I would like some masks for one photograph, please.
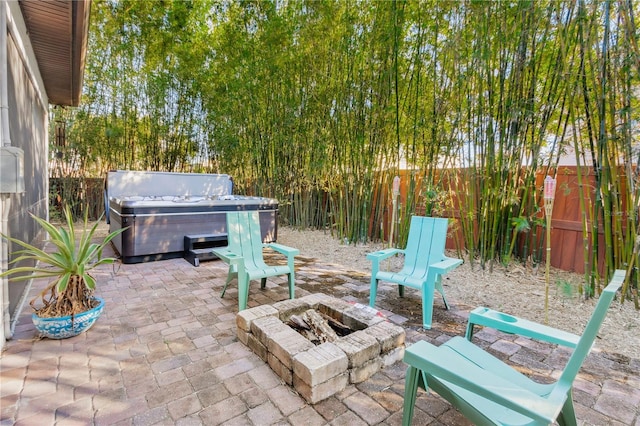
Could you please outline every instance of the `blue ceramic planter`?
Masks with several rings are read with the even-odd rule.
[[[32,320],[36,328],[42,336],[52,339],[62,339],[75,336],[89,329],[95,322],[102,312],[104,305],[104,300],[98,296],[94,298],[99,301],[98,306],[75,316],[72,321],[72,316],[48,318],[40,318],[34,313],[32,316]]]

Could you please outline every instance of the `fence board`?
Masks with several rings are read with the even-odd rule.
[[[577,174],[577,167],[563,166],[556,173],[557,186],[552,215],[551,250],[550,265],[563,270],[579,273],[584,273],[585,266],[584,262],[582,212],[580,206],[580,187]],[[465,170],[459,170],[452,173],[448,173],[448,177],[442,181],[443,189],[455,195],[451,201],[452,207],[445,215],[455,220],[459,218],[460,205],[465,202],[464,195],[456,183],[458,179],[471,177],[465,175]],[[591,167],[581,167],[585,205],[590,206],[595,198],[595,177]],[[542,241],[542,262],[546,255],[545,229],[540,227],[531,231],[532,235],[526,235],[519,239],[518,250],[522,250],[526,238],[530,244],[538,241]],[[454,223],[450,228],[447,243],[447,249],[465,249],[462,228]],[[598,269],[603,272],[604,264],[604,242],[602,225],[598,228]],[[400,204],[406,199],[408,182],[410,178],[410,172],[402,170],[398,174],[401,178]],[[536,177],[536,189],[541,193],[545,176],[543,172],[539,172]],[[539,218],[544,219],[544,211],[541,199]],[[416,177],[418,192],[421,188],[422,178]],[[424,214],[424,207],[416,208],[416,214]],[[587,230],[589,237],[592,230],[590,221],[587,225]],[[624,176],[620,174],[623,181],[623,194],[625,193],[624,186]],[[385,223],[390,223],[388,217]],[[392,210],[389,205],[387,211]],[[474,223],[476,229],[478,224]]]
[[[557,187],[552,216],[551,249],[550,265],[563,270],[584,273],[584,261],[582,219],[582,213],[580,207],[579,188],[576,167],[561,167],[556,175]],[[95,220],[104,212],[103,191],[103,179],[79,179],[67,178],[61,179],[51,178],[50,183],[52,208],[60,209],[63,201],[73,194],[73,205],[77,207],[89,208],[90,218]],[[465,194],[460,191],[457,183],[464,179],[472,179],[464,170],[448,171],[443,177],[442,188],[456,195],[451,201],[451,208],[445,216],[455,219],[459,218],[460,207],[465,201]],[[392,209],[391,186],[387,194],[382,193],[377,201],[385,204],[383,224],[381,234],[376,230],[375,235],[383,235],[388,241]],[[450,227],[447,242],[447,248],[464,250],[464,238],[460,222],[454,221]],[[591,168],[582,167],[583,189],[587,207],[594,199],[595,177]],[[545,231],[541,226],[520,238],[517,250],[522,250],[525,238],[530,244],[542,241],[542,260],[546,255]],[[399,204],[403,206],[407,197],[411,171],[404,170],[397,174],[401,177]],[[418,200],[416,214],[425,214],[424,209],[425,204],[421,194],[423,178],[416,175],[415,195]],[[598,268],[602,272],[604,264],[604,246],[603,229],[598,230]],[[536,190],[541,191],[545,176],[541,172],[536,175]],[[544,210],[542,204],[539,217],[544,219]],[[479,224],[474,223],[475,233]],[[592,231],[588,223],[588,234]]]

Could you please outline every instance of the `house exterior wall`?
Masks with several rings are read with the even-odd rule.
[[[14,199],[9,212],[9,230],[12,236],[24,241],[37,241],[39,228],[35,227],[34,221],[28,216],[29,211],[40,217],[47,218],[48,212],[48,173],[47,169],[48,147],[48,117],[47,110],[39,101],[32,82],[31,82],[12,38],[10,36],[8,49],[9,69],[8,75],[10,132],[12,145],[24,150],[24,159],[25,193],[11,195]],[[13,318],[19,301],[26,285],[24,282],[12,282],[9,287],[10,309]]]
[[[48,101],[34,55],[29,42],[25,25],[17,2],[0,2],[0,7],[7,6],[6,28],[1,28],[7,36],[0,39],[7,47],[7,64],[0,64],[4,72],[6,68],[9,126],[1,123],[5,142],[9,141],[11,146],[21,148],[24,153],[24,164],[25,192],[21,194],[1,194],[0,201],[3,215],[0,232],[37,245],[42,244],[43,238],[42,232],[29,215],[31,213],[43,218],[48,218]],[[4,345],[6,339],[11,337],[14,323],[23,305],[30,283],[26,282],[5,282],[1,283],[9,289],[3,293],[9,301],[3,300],[2,331],[0,338],[0,345]],[[13,258],[11,253],[18,248],[8,244],[4,257]],[[7,309],[10,319],[7,325]],[[9,138],[5,137],[8,131]]]

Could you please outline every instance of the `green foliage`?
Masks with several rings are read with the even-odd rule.
[[[30,302],[40,317],[55,317],[73,315],[86,311],[92,307],[91,297],[97,281],[88,273],[99,265],[113,263],[116,259],[102,256],[103,249],[116,236],[126,229],[121,229],[111,233],[98,243],[92,242],[99,222],[98,220],[90,227],[86,216],[78,239],[71,209],[67,207],[65,211],[66,227],[57,228],[49,222],[33,215],[31,216],[49,235],[48,241],[55,249],[51,253],[28,243],[2,234],[2,237],[20,246],[21,250],[14,252],[18,256],[10,263],[15,264],[23,262],[34,264],[34,266],[21,266],[11,268],[4,272],[0,276],[9,276],[11,280],[28,280],[42,278],[54,278],[36,298]],[[37,310],[34,306],[34,302],[39,296],[45,305]]]
[[[531,228],[529,221],[526,217],[518,217],[512,219],[512,224],[515,232],[528,232],[532,229]]]
[[[407,170],[407,194],[400,207],[399,236],[406,232],[409,216],[424,208],[455,217],[470,259],[490,268],[495,259],[508,261],[514,253],[525,261],[543,246],[536,232],[523,232],[526,217],[534,230],[542,195],[535,185],[536,170],[554,171],[560,151],[574,150],[578,164],[595,164],[597,199],[584,200],[585,246],[597,248],[597,226],[604,228],[606,251],[606,274],[631,261],[637,226],[635,216],[621,213],[633,210],[640,197],[632,169],[623,177],[614,166],[635,162],[633,124],[638,122],[638,32],[633,21],[638,5],[607,1],[468,2],[418,1],[353,2],[338,0],[307,1],[96,1],[93,5],[83,104],[79,110],[64,111],[68,140],[56,176],[79,174],[101,176],[109,169],[221,172],[233,175],[237,192],[279,198],[281,219],[292,226],[328,228],[354,243],[383,235],[389,218],[389,196],[392,179],[402,169]],[[597,276],[597,249],[585,255],[592,293],[607,278]],[[439,194],[436,203],[419,189],[429,188]]]
[[[578,290],[574,288],[575,286],[570,282],[564,279],[556,280],[556,286],[561,295],[563,299],[570,299],[574,298]]]

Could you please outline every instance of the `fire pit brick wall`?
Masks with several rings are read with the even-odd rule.
[[[382,368],[402,359],[404,353],[405,333],[403,329],[387,321],[373,309],[363,305],[355,305],[317,292],[299,299],[287,300],[270,305],[263,305],[238,312],[236,319],[238,338],[266,362],[287,384],[291,385],[310,403],[315,404],[343,390],[350,383],[358,383],[366,380]],[[317,346],[285,323],[293,316],[301,314],[309,309],[314,309],[348,326],[353,332],[332,342],[326,342]]]

